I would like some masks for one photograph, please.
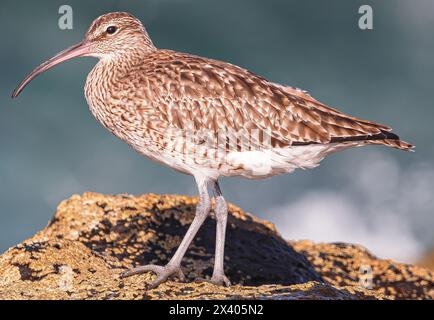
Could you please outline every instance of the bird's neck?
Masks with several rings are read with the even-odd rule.
[[[126,54],[114,55],[110,57],[103,57],[100,60],[88,75],[85,87],[85,96],[92,114],[108,129],[113,132],[116,131],[119,122],[115,115],[119,116],[129,108],[130,104],[125,98],[123,92],[126,88],[125,87],[129,82],[128,78],[135,68],[143,63],[144,59],[153,51],[145,50],[142,48],[130,49]]]
[[[139,45],[114,52],[110,54],[104,55],[99,56],[100,64],[114,65],[131,64],[137,63],[138,61],[142,61],[147,56],[157,51],[158,49],[152,45],[152,43],[148,45]]]

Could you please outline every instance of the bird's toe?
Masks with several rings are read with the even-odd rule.
[[[212,279],[200,278],[198,278],[194,281],[197,282],[206,282],[219,286],[224,286],[228,287],[231,286],[231,283],[229,279],[223,274],[221,275],[214,275],[210,278]]]
[[[146,265],[144,266],[140,266],[121,273],[120,277],[123,278],[129,277],[135,275],[142,274],[147,272],[151,272],[156,273],[157,277],[148,287],[148,289],[152,289],[156,287],[167,280],[172,277],[177,277],[181,282],[185,280],[185,277],[183,272],[179,266],[174,266],[168,265],[164,266],[152,265]]]

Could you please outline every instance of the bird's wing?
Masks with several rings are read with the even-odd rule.
[[[148,91],[152,92],[154,101],[152,117],[155,121],[154,125],[161,128],[173,127],[184,130],[209,130],[215,132],[222,130],[257,130],[270,134],[275,144],[279,146],[299,145],[315,143],[330,143],[340,141],[368,140],[370,136],[376,139],[387,139],[391,127],[352,117],[327,106],[316,100],[306,93],[300,90],[272,83],[244,69],[228,63],[170,51],[166,51],[152,58],[143,65],[149,87]]]

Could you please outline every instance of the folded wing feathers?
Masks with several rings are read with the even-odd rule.
[[[223,62],[167,51],[167,57],[155,64],[160,66],[159,73],[150,76],[162,77],[161,70],[172,70],[166,74],[167,82],[178,82],[180,89],[175,91],[170,84],[165,93],[160,92],[154,97],[157,104],[156,108],[160,113],[160,120],[168,120],[167,126],[173,125],[179,128],[187,128],[187,122],[194,122],[194,128],[210,129],[216,131],[220,129],[258,129],[269,134],[281,146],[299,144],[345,142],[347,138],[354,142],[360,137],[363,143],[383,144],[406,150],[412,147],[396,137],[388,134],[392,129],[388,126],[352,117],[319,102],[304,91],[290,87],[272,83],[242,68]],[[147,68],[148,76],[152,73]]]

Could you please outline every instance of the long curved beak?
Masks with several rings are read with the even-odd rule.
[[[25,78],[15,89],[12,94],[12,98],[16,98],[28,83],[40,74],[60,63],[75,57],[83,56],[89,53],[89,45],[84,41],[83,41],[59,53],[45,62],[36,68],[29,74]]]

